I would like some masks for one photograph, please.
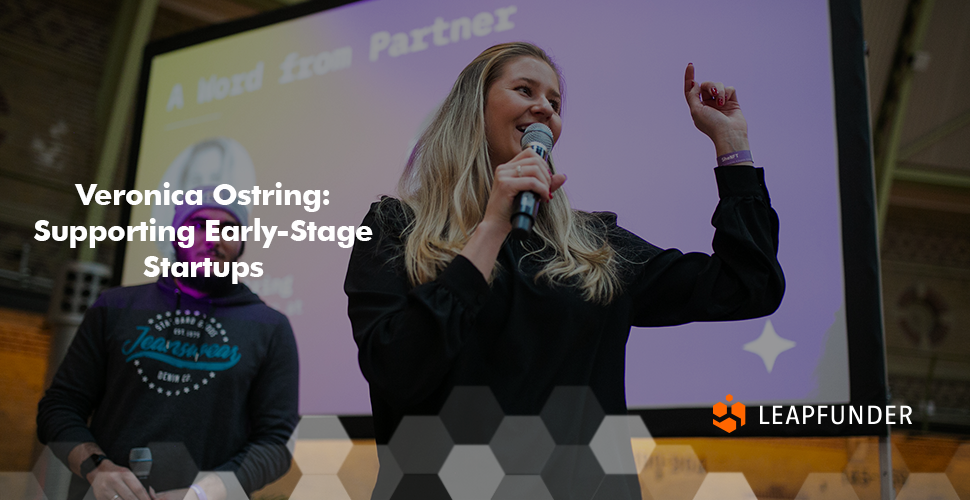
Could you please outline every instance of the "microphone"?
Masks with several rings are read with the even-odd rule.
[[[514,239],[521,240],[528,239],[531,235],[533,225],[539,209],[540,201],[540,196],[530,191],[524,191],[516,195],[513,206],[513,214],[510,221],[512,225],[511,235]],[[533,123],[527,127],[521,141],[521,149],[532,148],[547,164],[549,160],[549,155],[553,146],[553,137],[551,129],[546,125],[539,123]]]
[[[151,449],[146,447],[137,447],[131,449],[129,455],[129,468],[136,477],[143,482],[148,479],[152,466],[152,456]]]

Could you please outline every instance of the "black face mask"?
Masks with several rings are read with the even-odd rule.
[[[219,295],[228,291],[233,287],[231,271],[226,277],[215,276],[214,269],[210,270],[210,276],[205,276],[204,269],[200,268],[195,277],[190,276],[186,277],[178,278],[179,283],[183,284],[193,289],[208,295]],[[176,259],[180,262],[191,262],[183,257],[181,249],[176,248]],[[232,267],[238,256],[225,265]],[[219,264],[221,269],[223,264]],[[217,265],[214,263],[213,268]]]
[[[190,277],[178,278],[179,282],[193,289],[208,295],[219,295],[224,293],[231,289],[233,285],[231,276],[221,277],[212,274],[207,278],[203,272],[194,277]]]

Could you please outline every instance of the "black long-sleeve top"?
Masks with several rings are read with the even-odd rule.
[[[401,418],[408,414],[437,414],[454,386],[489,386],[506,414],[538,414],[555,386],[589,386],[607,414],[625,414],[625,347],[631,326],[665,326],[690,322],[746,319],[770,314],[778,308],[784,292],[784,275],[777,260],[778,218],[770,203],[761,168],[735,166],[715,168],[720,199],[711,222],[716,227],[712,255],[660,249],[616,225],[616,215],[601,214],[609,243],[621,258],[622,292],[606,306],[586,301],[577,287],[534,279],[540,267],[533,257],[525,257],[529,246],[507,239],[496,260],[501,270],[490,285],[472,262],[459,255],[431,282],[412,287],[402,264],[404,212],[401,202],[389,198],[374,204],[361,225],[370,226],[376,235],[369,241],[355,244],[344,285],[361,368],[369,383],[377,443],[387,443]]]

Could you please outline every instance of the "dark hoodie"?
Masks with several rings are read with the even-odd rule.
[[[157,443],[183,443],[199,470],[233,471],[247,494],[284,474],[291,460],[286,445],[298,421],[298,360],[295,339],[287,318],[261,301],[244,284],[235,285],[225,294],[197,299],[181,292],[169,277],[152,284],[114,289],[104,292],[87,313],[50,387],[40,402],[37,420],[39,438],[64,460],[72,447],[81,442],[95,441],[114,463],[127,467],[130,448]],[[153,472],[164,465],[154,462]]]

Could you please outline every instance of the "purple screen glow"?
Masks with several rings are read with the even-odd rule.
[[[255,207],[252,216],[287,229],[296,218],[337,225],[358,225],[371,202],[393,192],[409,150],[423,123],[448,91],[461,69],[488,45],[521,39],[543,46],[561,66],[566,84],[562,134],[553,152],[558,170],[569,176],[565,189],[575,209],[617,212],[620,224],[657,246],[711,252],[711,215],[717,202],[712,141],[693,127],[683,93],[684,68],[693,61],[697,81],[714,80],[735,87],[747,121],[754,163],[762,167],[781,226],[780,259],[788,279],[785,301],[772,317],[748,321],[633,330],[628,341],[626,391],[630,408],[707,407],[730,393],[747,404],[843,402],[849,400],[839,197],[829,25],[827,2],[645,2],[556,2],[551,0],[454,2],[439,0],[374,0],[361,2],[162,54],[153,58],[135,189],[154,189],[175,166],[180,152],[209,137],[229,137],[247,151],[259,186],[329,190],[329,205],[314,214],[297,207]],[[245,260],[264,262],[265,276],[247,282],[269,303],[288,315],[296,333],[301,359],[300,405],[302,414],[370,414],[368,387],[359,370],[342,285],[350,249],[278,238],[269,249],[249,244]],[[260,88],[200,104],[196,94],[199,79],[253,70],[263,62]],[[124,284],[146,282],[142,260],[155,249],[128,245]],[[169,98],[176,83],[184,90],[185,106],[172,109]],[[135,209],[130,224],[149,217]],[[326,54],[300,67],[300,58]],[[469,31],[463,33],[460,19],[468,17]],[[428,27],[420,41],[412,33]]]

